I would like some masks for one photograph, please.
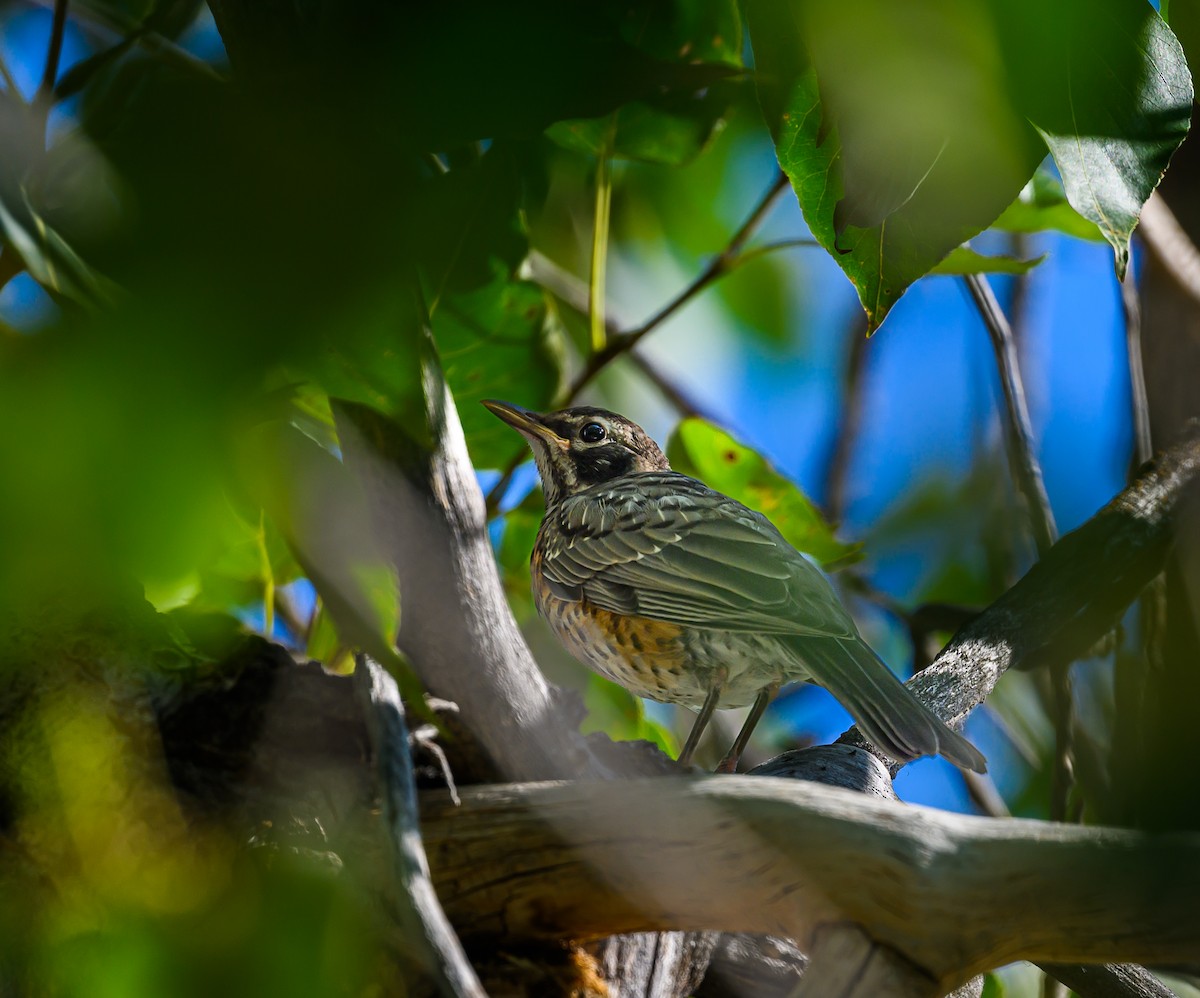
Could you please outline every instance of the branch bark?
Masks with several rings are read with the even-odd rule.
[[[1018,583],[957,634],[929,667],[908,681],[909,687],[944,720],[955,723],[986,698],[1003,672],[1010,668],[1030,669],[1075,660],[1113,627],[1123,612],[1164,565],[1173,540],[1176,516],[1200,473],[1200,420],[1189,423],[1182,439],[1084,525],[1060,539]],[[869,746],[854,727],[838,740],[844,743]]]
[[[454,923],[468,934],[560,938],[673,928],[763,933],[796,939],[802,949],[811,949],[818,928],[849,921],[933,978],[943,993],[982,971],[1018,959],[1087,963],[1113,960],[1179,964],[1200,958],[1200,912],[1192,902],[1200,885],[1200,834],[1152,835],[1130,831],[968,817],[905,806],[807,782],[709,777],[584,784],[546,784],[476,788],[464,792],[461,811],[435,799],[424,805],[424,832],[438,893]]]

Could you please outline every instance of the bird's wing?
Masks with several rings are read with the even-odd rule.
[[[856,636],[854,626],[821,573],[789,545],[765,517],[683,475],[669,472],[636,474],[569,498],[546,515],[557,518],[556,529],[546,531],[542,572],[558,592],[577,594],[603,609],[682,624],[735,631],[838,637]]]

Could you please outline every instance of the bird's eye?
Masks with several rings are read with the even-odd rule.
[[[593,422],[584,425],[581,429],[579,435],[580,440],[589,444],[597,443],[606,438],[606,430],[601,424]]]

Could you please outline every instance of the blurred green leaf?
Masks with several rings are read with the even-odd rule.
[[[643,740],[652,742],[673,758],[678,754],[679,746],[673,733],[662,725],[647,718],[643,700],[617,684],[599,675],[593,674],[588,677],[584,698],[587,715],[580,727],[581,733],[602,732],[615,740]]]
[[[1056,231],[1087,240],[1102,241],[1104,236],[1096,225],[1079,214],[1070,204],[1061,183],[1052,171],[1044,166],[1039,168],[1016,200],[993,223],[992,228],[1017,233]]]
[[[983,987],[980,998],[1005,998],[1006,990],[1002,981],[996,974],[990,972],[984,975]]]
[[[672,50],[668,57],[643,47],[647,38],[653,41],[713,20],[702,5],[636,0],[632,3],[563,4],[554,0],[535,0],[518,5],[497,5],[486,0],[468,0],[454,4],[398,5],[391,14],[395,21],[379,31],[381,47],[376,53],[347,20],[344,46],[353,72],[364,73],[373,66],[395,102],[395,117],[425,149],[446,150],[477,140],[530,135],[564,119],[600,117],[629,102],[659,96],[667,92],[695,93],[730,73],[724,62],[684,60],[688,54]],[[734,36],[722,39],[696,37],[698,51],[727,51],[737,43]],[[727,19],[734,6],[727,0],[712,5]]]
[[[794,484],[775,471],[765,459],[705,420],[690,418],[680,423],[668,442],[667,455],[673,469],[695,478],[764,514],[796,549],[811,556],[831,570],[847,566],[861,557],[861,545],[844,543],[836,539],[833,529],[823,518],[815,506]]]
[[[379,547],[367,502],[358,482],[340,462],[293,427],[277,423],[260,426],[247,439],[242,468],[249,487],[266,508],[314,586],[344,643],[367,653],[392,671],[413,710],[420,711],[424,703],[421,685],[394,648],[401,612],[399,585],[395,569]]]
[[[7,246],[18,255],[32,277],[49,290],[62,295],[85,307],[94,308],[113,303],[120,293],[116,284],[88,265],[74,250],[34,209],[23,191],[19,201],[0,198],[0,231]]]
[[[483,398],[502,398],[535,409],[545,409],[558,390],[562,378],[563,348],[561,334],[548,307],[545,291],[531,282],[510,280],[498,273],[489,285],[442,300],[432,317],[433,332],[446,381],[452,390],[474,464],[481,468],[502,468],[526,446],[519,436],[477,403]]]
[[[957,275],[987,273],[1026,274],[1045,260],[1046,254],[1030,259],[1023,259],[1006,256],[990,256],[979,253],[967,247],[957,247],[931,269],[930,274],[939,275]]]

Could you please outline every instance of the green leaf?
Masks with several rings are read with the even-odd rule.
[[[561,334],[549,310],[545,291],[531,282],[510,280],[498,273],[487,286],[442,300],[432,317],[433,334],[444,374],[454,396],[473,462],[479,468],[502,468],[525,447],[522,439],[478,404],[481,399],[496,397],[536,409],[544,409],[557,392],[562,377],[563,349]]]
[[[6,244],[19,256],[31,276],[44,287],[88,308],[96,308],[113,303],[119,295],[118,286],[88,265],[58,233],[36,212],[23,192],[17,203],[0,198],[0,231]]]
[[[1095,223],[1084,218],[1070,205],[1061,182],[1052,170],[1044,166],[1037,171],[1018,197],[993,223],[991,228],[1016,233],[1027,233],[1054,231],[1093,241],[1103,241],[1105,237]]]
[[[929,272],[934,275],[958,275],[984,273],[1026,274],[1046,259],[1045,254],[1032,259],[1023,259],[1006,256],[985,256],[965,246],[955,248]]]
[[[359,483],[337,459],[293,427],[274,422],[260,427],[247,436],[242,470],[249,489],[261,501],[311,581],[343,642],[370,655],[395,675],[412,709],[422,711],[424,702],[420,683],[394,647],[400,619],[400,594],[395,568],[380,549],[367,502]]]
[[[646,717],[644,701],[619,685],[601,676],[593,674],[588,677],[584,698],[587,715],[580,727],[582,733],[602,732],[615,740],[643,740],[652,742],[669,755],[675,758],[680,748],[674,734],[662,725]]]
[[[1061,48],[1055,54],[1054,91],[1039,93],[1028,114],[1055,158],[1069,202],[1085,218],[1095,223],[1113,248],[1118,276],[1123,278],[1129,259],[1129,240],[1144,204],[1159,182],[1173,153],[1189,131],[1193,94],[1191,76],[1179,41],[1148,4],[1111,1],[1099,4],[1075,0],[1065,5],[1074,17],[1064,21],[1061,10],[1053,22],[1060,27]]]
[[[811,232],[853,281],[867,314],[869,330],[875,330],[904,290],[954,249],[986,227],[1016,196],[1045,153],[1036,135],[1005,99],[1006,75],[982,4],[924,2],[915,8],[871,0],[848,5],[808,3],[803,0],[749,0],[747,11],[755,58],[760,103],[773,134],[779,163],[790,178]]]
[[[859,559],[861,545],[844,543],[835,538],[833,529],[823,518],[813,503],[791,482],[775,471],[765,459],[710,423],[695,418],[682,421],[670,438],[667,449],[668,459],[675,470],[694,477],[767,516],[796,549],[813,557],[828,569],[842,568]]]
[[[721,126],[731,102],[732,88],[716,82],[703,88],[673,88],[652,96],[626,102],[609,116],[558,121],[547,130],[547,136],[564,147],[583,152],[674,166],[684,165],[698,155]],[[642,11],[629,10],[621,23],[624,39],[649,56],[666,61],[709,65],[718,75],[721,67],[741,69],[741,20],[735,0],[716,0],[700,3],[676,0],[651,4]]]
[[[981,998],[1005,998],[1006,990],[1002,981],[996,974],[989,972],[984,977],[983,988],[981,994]]]
[[[1114,245],[1119,274],[1125,270],[1129,236],[1139,212],[1188,128],[1193,89],[1179,44],[1150,6],[1135,0],[1067,0],[1049,6],[1037,0],[927,0],[900,6],[877,0],[834,5],[813,0],[748,0],[747,12],[755,53],[760,103],[813,235],[837,260],[857,288],[873,330],[909,284],[993,221],[1016,197],[1049,147],[1056,161],[1071,205]]]

